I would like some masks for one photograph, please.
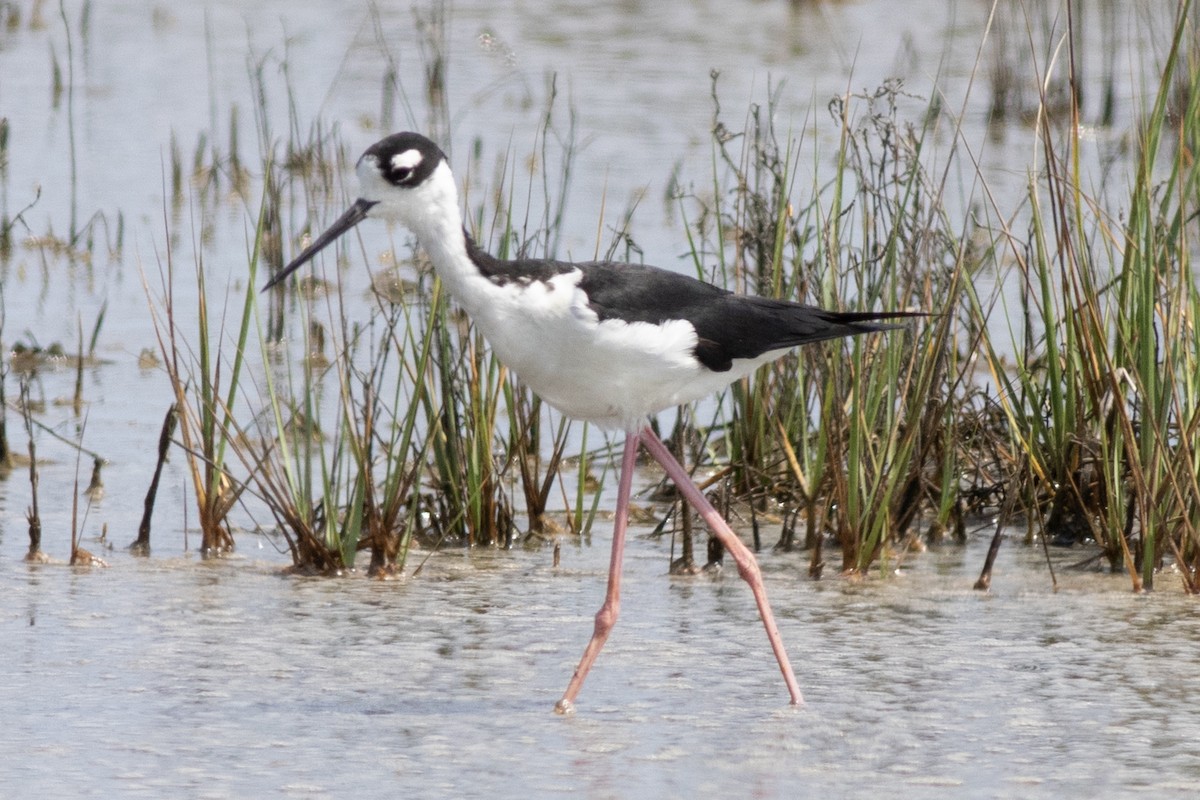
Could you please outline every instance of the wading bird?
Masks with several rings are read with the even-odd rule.
[[[362,196],[263,288],[274,286],[363,219],[376,218],[404,225],[427,252],[442,283],[488,341],[496,356],[542,399],[566,415],[625,432],[606,599],[595,617],[593,634],[556,710],[569,712],[592,665],[616,621],[619,612],[622,562],[633,473],[639,445],[645,446],[735,559],[740,576],[749,584],[793,705],[803,700],[769,605],[757,561],[646,422],[651,414],[707,396],[803,344],[897,327],[876,320],[910,315],[903,312],[833,312],[788,301],[738,295],[690,277],[650,266],[608,262],[569,262],[533,259],[499,260],[480,249],[463,226],[456,183],[443,150],[426,137],[406,131],[389,136],[369,147],[356,164]]]

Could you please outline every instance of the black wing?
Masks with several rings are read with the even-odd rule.
[[[579,287],[588,295],[590,307],[600,318],[659,324],[680,319],[688,321],[697,331],[696,357],[707,368],[719,372],[731,370],[733,360],[755,358],[767,352],[832,338],[854,335],[899,327],[874,321],[911,314],[904,312],[834,312],[793,302],[736,294],[690,277],[653,267],[628,264],[592,262],[574,265],[584,273]]]

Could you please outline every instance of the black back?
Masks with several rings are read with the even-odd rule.
[[[690,277],[648,266],[607,263],[579,264],[584,274],[580,285],[589,297],[589,305],[601,318],[659,323],[682,318],[694,327],[699,337],[694,356],[708,369],[719,372],[728,371],[734,359],[752,359],[771,351],[795,347],[806,343],[886,329],[894,326],[871,322],[896,314],[864,312],[833,312],[789,301],[736,294]]]
[[[832,312],[792,302],[736,294],[690,277],[651,266],[609,262],[565,262],[550,260],[501,261],[482,250],[465,232],[469,257],[485,277],[497,284],[541,282],[576,269],[583,273],[578,287],[588,296],[588,305],[600,319],[657,324],[684,319],[695,328],[699,340],[693,353],[706,368],[718,372],[730,370],[734,359],[750,359],[772,351],[817,341],[896,327],[872,321],[904,314],[863,312]]]

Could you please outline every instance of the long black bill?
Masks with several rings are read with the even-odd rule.
[[[367,217],[368,212],[379,201],[371,201],[360,198],[325,231],[286,266],[282,269],[264,286],[262,292],[272,288],[327,246]]]

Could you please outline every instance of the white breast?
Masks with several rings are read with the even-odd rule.
[[[754,367],[717,374],[702,366],[693,355],[698,336],[690,323],[680,319],[661,324],[600,319],[587,305],[586,295],[577,287],[582,274],[575,270],[546,281],[498,286],[481,278],[466,293],[482,295],[476,298],[462,298],[477,326],[489,342],[498,358],[545,401],[569,416],[610,427],[636,428],[652,413],[711,394]]]
[[[498,358],[541,398],[570,417],[633,431],[652,413],[709,395],[780,354],[771,352],[755,360],[736,361],[729,372],[713,372],[702,366],[693,355],[698,336],[689,321],[675,320],[659,324],[613,320],[600,321],[579,286],[583,272],[574,269],[546,281],[517,279],[497,284],[483,275],[467,254],[454,181],[447,165],[442,161],[425,183],[405,193],[382,192],[377,214],[404,223],[421,241],[448,290],[489,342]]]

